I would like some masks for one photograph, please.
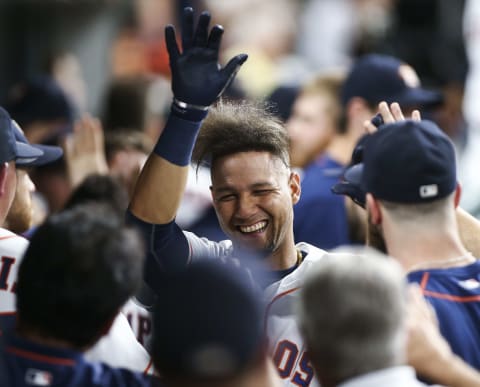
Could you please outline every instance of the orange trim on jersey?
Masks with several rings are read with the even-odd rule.
[[[264,323],[264,332],[268,331],[267,330],[267,323],[268,317],[272,304],[282,297],[287,295],[291,293],[300,289],[300,287],[296,287],[288,290],[275,296],[269,304],[267,305],[265,314]]]
[[[17,235],[13,234],[15,235],[8,235],[0,237],[0,240],[3,240],[13,238],[21,238],[19,237],[21,236]]]
[[[429,279],[430,274],[429,272],[425,272],[422,277],[420,284],[422,291],[425,290],[427,284]]]
[[[423,295],[435,298],[443,299],[456,302],[479,302],[480,300],[480,295],[470,296],[457,296],[448,294],[440,293],[423,289]]]
[[[16,315],[16,311],[12,311],[8,312],[0,312],[0,316],[11,316]]]
[[[54,357],[53,356],[43,355],[28,351],[12,347],[7,347],[5,350],[18,356],[19,356],[31,359],[32,360],[49,363],[58,365],[71,366],[75,365],[76,361],[71,359]]]
[[[147,366],[143,372],[145,374],[147,374],[152,366],[153,362],[152,358],[150,358],[149,363],[148,362]]]

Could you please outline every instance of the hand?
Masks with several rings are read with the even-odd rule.
[[[405,118],[399,104],[396,101],[389,106],[386,102],[383,101],[379,103],[379,113],[374,117],[374,121],[379,122],[380,116],[384,124],[387,124],[405,120]],[[370,134],[374,133],[378,130],[378,126],[371,120],[366,120],[364,124],[365,131]],[[411,119],[417,121],[421,121],[421,116],[419,110],[414,110],[412,113]]]
[[[247,54],[240,54],[231,59],[226,66],[222,69],[218,63],[219,51],[223,30],[221,26],[215,25],[208,34],[208,28],[210,20],[210,14],[205,11],[200,15],[197,27],[194,32],[193,13],[193,8],[184,8],[182,31],[182,54],[177,45],[174,26],[168,25],[165,29],[166,46],[169,54],[172,77],[172,89],[176,102],[187,104],[194,108],[204,110],[216,100],[230,84],[239,68],[247,59]]]
[[[407,343],[407,354],[408,362],[420,375],[436,380],[438,371],[442,364],[448,363],[452,356],[452,352],[448,343],[441,335],[438,326],[438,322],[434,310],[425,300],[418,285],[410,285],[407,315],[408,338]]]
[[[83,181],[88,175],[96,173],[101,174],[108,174],[108,168],[105,155],[103,129],[99,120],[86,115],[79,119],[75,124],[73,133],[64,140],[63,145],[68,174],[71,186],[75,187]]]

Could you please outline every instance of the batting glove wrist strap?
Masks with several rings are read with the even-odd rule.
[[[207,116],[209,106],[205,106],[190,104],[174,99],[171,108],[171,113],[179,118],[189,121],[197,122],[202,120]]]
[[[203,111],[207,111],[209,107],[210,106],[205,106],[190,104],[186,103],[174,98],[174,99],[173,103],[180,109],[186,110],[190,109]]]

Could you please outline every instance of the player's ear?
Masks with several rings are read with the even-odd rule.
[[[379,201],[374,198],[370,193],[366,193],[366,207],[367,211],[370,215],[370,217],[372,224],[377,225],[381,224],[382,220],[382,214]]]
[[[457,185],[455,191],[454,198],[454,202],[455,208],[457,208],[459,204],[461,196],[462,189],[461,184],[457,182]]]
[[[3,196],[6,191],[7,181],[8,172],[9,164],[6,162],[0,165],[0,196]]]
[[[299,200],[301,195],[301,190],[300,177],[298,173],[293,171],[290,174],[289,182],[290,190],[291,190],[292,204],[296,204]]]

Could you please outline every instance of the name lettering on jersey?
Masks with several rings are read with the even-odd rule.
[[[11,271],[11,269],[14,264],[16,260],[16,259],[12,257],[2,256],[0,262],[0,290],[4,290],[5,291],[9,289],[9,278]],[[15,288],[13,285],[11,291],[14,292]]]
[[[277,345],[273,357],[274,363],[278,370],[280,376],[284,379],[290,379],[292,383],[298,386],[303,387],[309,386],[314,376],[314,371],[312,366],[309,361],[307,352],[300,352],[296,344],[288,340],[282,340]]]
[[[25,382],[27,385],[38,386],[51,386],[53,381],[53,377],[51,373],[44,371],[33,369],[27,369],[25,376]]]
[[[136,334],[136,338],[139,343],[144,347],[152,335],[152,323],[150,315],[142,315],[139,313],[135,313],[131,312],[125,314],[130,326],[135,334]]]

